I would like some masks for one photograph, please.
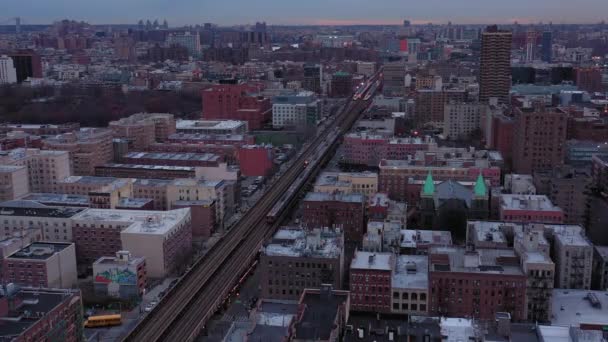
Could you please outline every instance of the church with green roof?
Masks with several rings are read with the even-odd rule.
[[[460,236],[464,236],[466,228],[466,220],[484,220],[489,218],[490,211],[489,190],[483,175],[480,173],[474,182],[458,181],[453,180],[435,181],[432,172],[429,171],[422,186],[418,208],[420,228],[428,229],[451,230],[453,235]]]

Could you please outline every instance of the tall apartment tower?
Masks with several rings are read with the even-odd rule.
[[[515,116],[513,158],[514,169],[516,173],[530,174],[533,172],[550,170],[563,164],[567,125],[567,113],[557,108],[546,108],[541,105],[537,105],[524,108],[517,108],[514,110]]]
[[[551,63],[552,59],[552,32],[550,31],[546,31],[542,33],[542,39],[541,56],[541,60],[548,63]]]
[[[509,94],[511,83],[510,54],[512,39],[512,33],[509,31],[498,30],[497,25],[487,27],[482,34],[480,64],[479,78],[480,88],[480,102],[487,102],[490,98],[494,97],[498,98],[500,102],[508,102]]]
[[[526,35],[526,62],[530,62],[534,61],[535,57],[535,53],[537,36],[537,32],[535,31],[528,31]]]

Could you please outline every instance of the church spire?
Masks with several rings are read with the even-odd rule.
[[[423,195],[434,195],[435,191],[435,187],[433,178],[430,170],[429,170],[428,174],[423,186]]]
[[[487,187],[484,179],[481,173],[482,172],[480,172],[477,178],[474,188],[474,192],[475,196],[480,197],[485,197],[487,193]]]

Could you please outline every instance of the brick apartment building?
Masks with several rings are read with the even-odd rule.
[[[271,145],[244,145],[238,148],[238,160],[241,174],[245,176],[269,176],[273,171],[275,166],[274,163],[274,151]]]
[[[113,132],[115,138],[121,138],[126,139],[130,150],[144,150],[149,146],[155,142],[163,142],[167,140],[170,135],[176,133],[176,123],[173,114],[157,113],[138,113],[116,121],[109,122],[108,126]]]
[[[79,290],[63,289],[53,289],[35,287],[17,289],[10,295],[0,297],[0,316],[3,320],[0,330],[0,336],[9,336],[12,341],[56,341],[75,342],[82,341],[84,335],[82,298]],[[31,313],[29,318],[23,317],[26,312]]]
[[[350,133],[345,135],[343,145],[343,162],[353,164],[372,166],[377,166],[382,159],[394,159],[405,160],[408,156],[412,156],[418,151],[426,151],[431,150],[437,147],[435,141],[430,137],[388,138],[378,135],[363,133]]]
[[[283,229],[278,230],[270,241],[263,249],[260,257],[261,275],[260,285],[262,289],[262,296],[266,298],[294,300],[300,297],[304,289],[315,288],[321,288],[321,284],[331,284],[334,289],[341,289],[344,281],[344,256],[343,233],[340,229],[318,228],[308,231],[301,229]]]
[[[255,130],[261,129],[265,123],[271,120],[272,111],[272,107],[270,99],[259,96],[252,96],[247,93],[255,91],[254,87],[244,84],[223,84],[219,85],[214,85],[202,91],[202,118],[206,120],[211,119],[222,119],[246,121],[250,130]]]
[[[355,311],[367,311],[383,313],[391,313],[391,302],[392,270],[394,269],[396,260],[394,255],[390,253],[377,253],[357,251],[354,256],[350,265],[350,277],[351,309]]]
[[[564,213],[562,209],[556,206],[544,195],[524,195],[502,194],[500,198],[499,216],[501,221],[539,223],[563,223],[564,219]]]
[[[2,278],[5,282],[18,284],[21,286],[54,288],[71,288],[77,285],[76,251],[74,243],[40,242],[35,242],[26,246],[6,257],[3,261]]]
[[[103,128],[82,128],[76,132],[65,133],[45,139],[43,143],[43,148],[48,150],[67,151],[69,152],[73,175],[93,175],[95,167],[111,161],[113,157],[113,148],[112,144],[113,134],[111,130]]]
[[[565,143],[567,131],[567,114],[563,111],[557,108],[545,108],[535,104],[535,106],[527,108],[514,108],[515,116],[513,155],[513,166],[515,172],[523,174],[530,174],[536,171],[549,170],[563,164],[565,153]]]
[[[496,312],[509,312],[514,321],[525,320],[526,284],[527,278],[520,267],[517,256],[512,250],[487,250],[467,251],[460,247],[433,247],[429,252],[429,285],[430,291],[429,314],[456,317],[471,317],[486,320],[494,319]]]
[[[365,231],[365,222],[364,218],[366,201],[364,195],[360,194],[337,194],[319,193],[311,192],[306,195],[303,201],[304,202],[303,223],[310,227],[340,227],[344,232],[345,241],[348,243],[360,243]]]

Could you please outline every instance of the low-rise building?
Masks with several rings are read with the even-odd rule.
[[[145,257],[149,277],[154,278],[164,277],[188,259],[192,246],[192,234],[190,209],[185,208],[166,211],[123,210],[107,209],[86,209],[73,217],[74,231],[78,262],[88,267],[101,257],[112,255],[121,250],[127,250],[137,257]]]
[[[133,179],[124,179],[113,177],[79,176],[70,176],[57,183],[57,193],[69,195],[74,195],[87,196],[89,200],[89,207],[111,209],[116,207],[121,199],[132,197],[133,193]]]
[[[151,165],[177,166],[198,167],[216,167],[224,161],[222,157],[211,153],[183,153],[167,152],[163,153],[153,152],[129,152],[121,157],[121,163],[128,164]]]
[[[25,232],[31,233],[35,240],[39,240],[57,242],[71,242],[73,239],[73,223],[71,219],[76,215],[86,209],[83,208],[46,206],[33,201],[27,201],[19,200],[0,203],[0,232],[4,232],[3,237],[7,238]]]
[[[348,318],[350,310],[350,296],[349,291],[335,290],[330,287],[324,287],[320,289],[305,289],[302,294],[298,303],[298,313],[290,326],[291,336],[291,341],[297,342],[314,341],[327,342],[339,340],[340,336],[345,328]]]
[[[240,171],[243,176],[270,176],[275,168],[274,163],[275,155],[272,145],[244,145],[237,148],[238,160]]]
[[[515,320],[525,320],[526,288],[527,275],[523,273],[516,255],[512,250],[499,250],[482,249],[474,251],[468,251],[461,247],[433,247],[429,252],[429,287],[430,291],[429,314],[456,317],[472,317],[484,320],[494,319],[496,312],[509,312]]]
[[[427,315],[428,311],[428,256],[420,255],[401,255],[396,258],[395,267],[392,274],[391,285],[392,296],[391,297],[391,312],[397,314],[420,315]]]
[[[275,96],[272,100],[272,124],[273,128],[292,127],[302,128],[303,127],[314,127],[320,115],[320,102],[312,91],[303,91],[293,95],[285,94]]]
[[[343,163],[372,166],[377,166],[381,160],[386,159],[404,160],[414,155],[416,151],[426,151],[435,149],[438,146],[431,136],[419,137],[395,138],[387,138],[381,135],[375,134],[369,134],[365,133],[349,133],[344,136],[343,149]]]
[[[64,289],[53,289],[36,287],[26,288],[19,288],[9,284],[5,293],[0,299],[0,317],[4,323],[0,327],[0,336],[8,340],[21,341],[41,341],[45,340],[73,342],[82,341],[84,334],[83,308],[80,290]]]
[[[95,175],[99,177],[135,178],[148,178],[165,179],[188,178],[193,178],[200,177],[200,167],[180,166],[150,165],[130,164],[109,163],[95,167]]]
[[[536,195],[537,190],[534,184],[534,179],[532,175],[512,174],[506,174],[504,181],[504,191],[509,194],[526,195]]]
[[[102,296],[108,296],[126,299],[139,298],[144,294],[147,283],[147,277],[146,262],[144,257],[133,257],[129,251],[118,251],[114,257],[106,256],[101,257],[93,263],[93,281],[95,293]]]
[[[337,289],[342,289],[344,273],[344,255],[343,232],[339,229],[317,228],[310,231],[299,229],[279,229],[275,234],[270,242],[263,249],[260,257],[261,277],[260,283],[263,298],[288,299],[293,300],[300,297],[305,289],[314,288],[319,288],[324,284],[328,284]]]
[[[367,311],[385,313],[391,313],[391,297],[392,275],[395,263],[395,256],[391,253],[378,253],[372,252],[356,251],[354,256],[350,265],[350,279],[351,307],[353,311]]]
[[[314,186],[314,192],[333,193],[342,193],[346,194],[355,193],[360,193],[368,196],[377,193],[378,183],[378,174],[370,172],[323,172],[318,176]]]
[[[180,119],[176,121],[176,133],[199,134],[246,134],[248,131],[248,126],[246,121],[228,120],[186,120]]]
[[[314,192],[306,194],[303,203],[304,208],[303,221],[308,227],[339,227],[344,231],[345,241],[348,243],[360,243],[364,233],[365,223],[364,219],[365,211],[365,197],[361,194],[333,194]]]
[[[2,277],[4,282],[17,284],[21,286],[56,288],[74,288],[77,284],[77,274],[75,245],[71,243],[41,242],[35,242],[5,257],[3,261],[3,273]]]
[[[502,194],[500,199],[499,216],[501,221],[524,222],[553,223],[559,224],[563,223],[564,215],[563,210],[555,205],[544,195],[528,195]]]
[[[577,327],[583,330],[591,331],[596,330],[603,331],[604,327],[608,325],[608,311],[604,311],[608,306],[608,296],[605,295],[605,291],[592,291],[580,289],[577,290],[573,289],[557,288],[553,290],[552,301],[551,324],[555,326],[562,326]]]

